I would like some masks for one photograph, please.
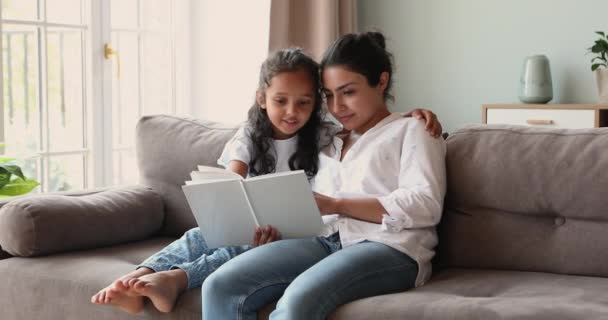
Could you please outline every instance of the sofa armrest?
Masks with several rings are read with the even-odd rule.
[[[71,193],[37,195],[21,197],[10,201],[0,207],[0,248],[14,256],[35,256],[67,251],[100,247],[144,239],[159,231],[162,226],[164,218],[164,211],[162,198],[150,189],[142,186],[132,186]]]

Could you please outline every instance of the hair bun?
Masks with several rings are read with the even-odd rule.
[[[385,37],[384,36],[382,33],[373,31],[369,31],[371,32],[367,32],[364,34],[368,37],[380,47],[383,49],[386,49]]]

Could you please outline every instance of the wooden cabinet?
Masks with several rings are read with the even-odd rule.
[[[489,104],[482,106],[482,122],[485,124],[508,124],[552,128],[569,128],[574,129],[587,128],[608,127],[608,105],[575,104]]]

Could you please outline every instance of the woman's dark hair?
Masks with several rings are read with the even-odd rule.
[[[353,33],[342,36],[332,43],[325,53],[320,64],[320,69],[323,73],[324,68],[332,66],[342,66],[353,72],[361,74],[366,78],[369,85],[374,87],[377,86],[380,80],[380,75],[384,72],[388,72],[389,76],[389,80],[386,88],[384,92],[384,99],[394,99],[390,92],[392,85],[393,71],[392,54],[386,50],[385,39],[384,34],[377,32],[367,32],[365,33]]]
[[[276,52],[269,56],[262,65],[259,78],[258,90],[263,96],[273,77],[284,72],[304,71],[310,76],[314,89],[314,101],[312,114],[307,122],[297,133],[297,151],[289,158],[289,166],[291,170],[304,170],[309,178],[314,177],[318,170],[319,132],[323,117],[322,100],[320,89],[319,65],[299,48],[288,48]],[[276,168],[276,160],[273,151],[271,153],[273,133],[272,125],[265,109],[261,108],[256,99],[248,114],[248,124],[253,145],[253,154],[249,166],[249,173],[255,176],[275,172]]]

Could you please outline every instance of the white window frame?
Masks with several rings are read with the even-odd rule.
[[[87,24],[56,23],[46,21],[47,15],[46,5],[47,1],[38,2],[38,7],[39,13],[42,18],[38,20],[14,19],[3,19],[0,5],[0,34],[2,34],[4,24],[32,26],[40,29],[38,40],[38,64],[39,68],[38,77],[39,88],[38,88],[40,115],[41,119],[40,124],[40,138],[39,136],[40,149],[29,159],[37,159],[38,163],[39,177],[41,178],[42,192],[48,191],[48,177],[45,173],[47,167],[43,164],[44,160],[53,156],[70,155],[83,155],[84,159],[83,164],[83,187],[86,188],[90,185],[90,175],[88,174],[91,163],[91,150],[88,136],[89,128],[88,114],[90,103],[88,98],[90,93],[88,84],[89,74],[85,72],[87,65],[87,30],[89,29]],[[85,31],[81,43],[82,52],[83,74],[82,90],[83,98],[83,146],[79,149],[70,149],[63,151],[49,151],[50,142],[48,98],[47,83],[48,79],[47,74],[47,61],[48,57],[47,44],[47,29],[54,27],[74,29]],[[82,0],[81,17],[84,17],[85,12],[91,12],[88,8],[88,1]],[[0,101],[0,120],[4,126],[4,101],[3,97]],[[0,96],[4,96],[4,86],[0,85]],[[0,140],[4,141],[4,129],[2,129],[0,135]],[[3,53],[0,49],[0,61],[4,61]],[[0,72],[4,72],[3,67],[3,63],[0,63]]]

